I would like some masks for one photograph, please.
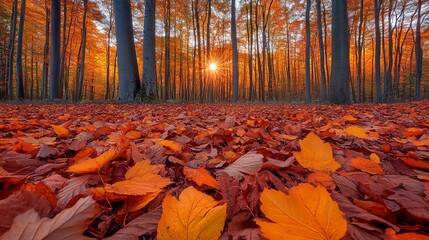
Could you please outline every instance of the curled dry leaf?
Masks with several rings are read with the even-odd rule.
[[[110,184],[106,184],[105,188],[107,192],[126,195],[137,195],[141,196],[149,193],[153,193],[158,191],[169,184],[170,184],[170,179],[158,175],[159,171],[159,167],[155,165],[151,165],[149,160],[145,160],[138,163],[129,169],[125,175],[126,180],[117,182],[111,185]]]
[[[360,158],[355,158],[351,160],[350,161],[350,165],[353,167],[365,172],[372,174],[382,174],[383,172],[383,170],[380,165],[376,163],[366,159]]]
[[[324,143],[317,135],[312,132],[310,132],[305,139],[298,141],[301,148],[301,152],[295,152],[293,153],[298,162],[304,167],[314,170],[327,171],[335,171],[340,168],[340,164],[333,158],[332,148],[329,143]]]
[[[218,203],[212,197],[201,192],[192,187],[189,187],[183,190],[178,199],[170,195],[166,196],[162,205],[163,211],[157,230],[158,234],[158,239],[175,239],[179,240],[186,239],[190,240],[197,239],[201,239],[214,240],[219,238],[223,229],[226,218],[226,204],[218,206]]]
[[[333,179],[329,174],[325,172],[317,171],[318,172],[311,173],[308,177],[307,179],[308,183],[311,183],[316,186],[322,186],[330,190],[334,190],[336,187],[336,185]]]
[[[259,154],[255,152],[248,152],[248,153],[244,155],[238,159],[230,165],[223,170],[222,172],[224,172],[231,176],[236,176],[243,177],[245,173],[246,174],[251,174],[256,173],[260,171],[263,165],[263,155]]]
[[[97,172],[104,166],[112,160],[116,153],[115,149],[110,149],[99,156],[95,158],[87,160],[82,160],[75,164],[71,166],[67,169],[67,172],[82,173],[95,173]]]
[[[38,214],[35,210],[31,209],[24,213],[19,215],[15,218],[9,231],[0,237],[1,240],[18,239],[23,240],[30,239],[39,240],[76,239],[84,238],[82,235],[98,212],[98,208],[94,200],[90,197],[85,198],[81,199],[72,207],[64,210],[58,214],[53,218],[40,218]]]
[[[200,186],[205,185],[206,185],[213,188],[218,188],[218,185],[216,179],[209,173],[207,169],[203,168],[194,169],[185,166],[183,169],[184,174],[188,179],[193,181]]]
[[[169,140],[162,140],[155,143],[158,145],[160,145],[168,148],[172,150],[177,152],[181,152],[182,151],[182,147],[179,143]]]
[[[55,133],[58,137],[59,138],[64,138],[68,137],[69,132],[68,129],[63,126],[59,125],[51,125],[51,126],[53,129]]]
[[[265,216],[273,222],[269,222],[259,218],[254,220],[260,226],[263,236],[269,239],[341,239],[345,234],[347,230],[347,223],[337,204],[323,187],[314,187],[310,184],[304,183],[290,189],[288,196],[279,191],[266,189],[262,192],[260,199],[262,204],[261,209]]]

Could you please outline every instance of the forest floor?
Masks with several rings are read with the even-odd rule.
[[[83,105],[39,104],[0,104],[0,235],[5,239],[80,238],[84,237],[118,239],[151,239],[156,236],[160,239],[258,239],[263,236],[270,239],[303,235],[315,239],[429,239],[429,101],[411,103],[380,105],[361,104],[346,106],[318,105],[198,104],[87,104]]]

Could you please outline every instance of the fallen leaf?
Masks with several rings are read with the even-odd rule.
[[[363,139],[368,139],[369,137],[366,132],[365,130],[358,126],[350,126],[343,130],[347,133],[347,134],[353,136]]]
[[[412,128],[408,128],[403,131],[402,134],[407,137],[417,137],[422,135],[426,132],[425,131],[424,129],[411,127]]]
[[[427,162],[422,161],[413,159],[414,158],[406,157],[400,157],[401,160],[407,165],[413,168],[416,168],[429,170],[429,163]]]
[[[259,154],[255,152],[248,152],[248,153],[244,155],[238,159],[230,165],[223,170],[222,172],[224,172],[231,176],[237,176],[241,177],[245,174],[252,174],[260,171],[263,165],[262,158],[263,160],[263,155]]]
[[[150,234],[156,232],[159,220],[161,216],[162,212],[161,208],[159,208],[154,211],[140,216],[136,218],[127,224],[121,229],[112,236],[107,238],[102,239],[109,240],[129,240],[133,239],[138,240],[141,235]]]
[[[204,168],[193,169],[185,166],[183,169],[184,174],[188,179],[193,181],[200,186],[205,185],[209,186],[213,188],[218,188],[218,185],[216,179]]]
[[[131,131],[130,131],[125,134],[125,136],[126,138],[134,140],[135,139],[139,139],[142,135],[142,133],[137,131],[133,131],[135,130]]]
[[[305,139],[298,141],[301,148],[301,152],[295,152],[293,153],[298,162],[304,167],[314,170],[327,171],[335,171],[340,168],[340,164],[333,158],[332,148],[328,143],[324,143],[317,135],[312,132],[310,132]]]
[[[110,149],[99,156],[93,159],[86,160],[82,160],[75,164],[71,166],[67,169],[67,172],[82,173],[95,173],[97,172],[104,166],[112,160],[116,153],[115,149]]]
[[[89,175],[84,175],[86,176],[81,176],[72,178],[65,183],[63,188],[59,191],[57,195],[58,201],[58,207],[62,209],[66,207],[70,200],[75,196],[82,192],[83,192],[88,189],[88,181],[90,177]]]
[[[259,218],[255,219],[256,223],[260,226],[263,236],[269,239],[341,239],[345,234],[347,230],[347,223],[337,204],[323,187],[314,187],[310,184],[304,183],[292,188],[291,188],[288,195],[276,190],[264,189],[261,195],[260,200],[262,204],[261,209],[265,216],[273,222],[269,222]]]
[[[383,205],[382,204],[371,201],[365,201],[357,199],[354,199],[353,202],[355,205],[361,208],[378,216],[386,216],[388,213],[388,209]]]
[[[163,176],[158,175],[160,169],[155,165],[151,165],[149,160],[145,160],[137,163],[126,172],[125,177],[126,180],[117,182],[111,185],[110,184],[106,184],[105,188],[107,192],[126,195],[139,195],[141,196],[149,193],[153,193],[158,191],[171,183],[169,178],[161,177]]]
[[[394,235],[389,236],[387,239],[388,240],[429,240],[429,236],[410,232],[411,233],[405,233]]]
[[[29,239],[44,240],[69,239],[79,239],[83,238],[83,232],[87,229],[89,224],[98,212],[98,208],[94,200],[90,196],[79,200],[74,206],[59,213],[53,218],[40,218],[38,213],[35,210],[31,209],[24,213],[19,215],[15,218],[9,231],[0,237],[2,240],[13,239],[20,239],[24,240]]]
[[[177,152],[181,152],[182,150],[182,146],[180,144],[170,140],[162,140],[155,143],[158,145],[163,146],[168,148],[172,150]]]
[[[160,189],[159,191],[151,193],[141,196],[133,196],[129,197],[126,201],[127,207],[127,211],[132,212],[138,211],[146,206],[156,197],[157,197],[160,192]]]
[[[373,174],[382,174],[383,172],[383,170],[380,165],[376,163],[366,159],[360,158],[355,158],[351,160],[350,161],[350,165],[355,168],[368,173]]]
[[[218,203],[212,197],[201,192],[192,187],[189,187],[183,190],[178,199],[170,195],[166,196],[162,205],[163,207],[163,212],[157,230],[159,239],[174,239],[181,240],[186,239],[190,240],[197,239],[218,239],[220,236],[223,229],[226,218],[226,204],[218,206]]]
[[[380,163],[380,159],[378,155],[374,153],[371,153],[370,156],[370,160],[374,162],[375,163],[379,164]]]
[[[58,138],[67,138],[69,133],[69,130],[64,127],[60,125],[51,125],[51,126],[53,129]]]
[[[346,115],[347,116],[343,116],[342,120],[343,118],[344,121],[353,123],[357,122],[358,119],[351,115]]]
[[[318,172],[311,173],[307,178],[307,182],[310,183],[311,183],[316,186],[322,186],[330,190],[332,190],[336,188],[336,185],[333,179],[329,174],[325,172],[317,171]]]

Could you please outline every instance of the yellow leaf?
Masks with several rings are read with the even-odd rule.
[[[137,139],[141,137],[142,136],[141,132],[135,131],[130,131],[126,133],[125,137],[129,139]]]
[[[158,175],[160,169],[155,165],[151,165],[149,160],[145,160],[138,163],[129,169],[125,175],[126,180],[117,182],[111,185],[107,183],[105,187],[106,192],[127,195],[141,196],[149,193],[153,193],[158,191],[169,184],[170,184],[170,179]]]
[[[190,240],[196,239],[207,240],[215,240],[219,238],[223,229],[226,218],[226,203],[217,207],[218,203],[212,197],[201,192],[192,187],[188,187],[181,193],[178,200],[174,197],[170,195],[166,196],[162,205],[163,211],[157,230],[158,235],[158,239],[174,239],[181,240],[185,239]]]
[[[216,179],[205,169],[203,168],[195,169],[189,168],[185,166],[183,170],[183,172],[188,179],[193,181],[200,186],[204,184],[211,187],[216,188],[218,188]]]
[[[290,189],[288,196],[280,191],[265,189],[261,195],[260,200],[262,204],[261,209],[265,216],[273,222],[268,222],[261,219],[255,219],[256,223],[261,227],[261,231],[264,236],[269,239],[328,239],[332,240],[341,239],[345,234],[347,230],[347,223],[336,202],[333,201],[326,189],[319,186],[314,188],[311,184],[305,183]]]
[[[402,132],[403,135],[407,137],[417,137],[423,135],[425,132],[425,130],[421,128],[417,128],[411,127],[412,128],[408,128]]]
[[[372,174],[382,174],[383,172],[383,168],[382,170],[381,166],[376,163],[366,159],[360,158],[355,158],[351,160],[350,161],[350,165],[362,171]]]
[[[69,133],[68,129],[67,129],[64,127],[60,125],[51,125],[55,133],[56,135],[57,133],[58,138],[65,138],[67,137]]]
[[[353,123],[357,121],[358,119],[351,115],[347,115],[343,117],[343,120],[347,122],[353,122]]]
[[[297,160],[303,167],[308,168],[313,170],[330,171],[334,171],[340,168],[340,164],[333,158],[332,148],[328,143],[324,143],[317,135],[312,132],[310,132],[304,140],[300,140],[299,143],[301,148],[301,152],[294,152],[294,155]]]
[[[181,152],[182,150],[182,146],[179,144],[173,141],[169,140],[162,140],[155,143],[158,145],[160,145],[168,148],[174,151]]]
[[[380,159],[378,155],[374,153],[371,153],[370,156],[370,160],[378,164],[380,163]]]
[[[78,162],[78,163],[71,166],[67,169],[67,172],[82,173],[94,173],[98,172],[101,168],[112,160],[116,153],[115,149],[110,149],[99,156],[95,158],[87,160],[82,160]]]
[[[322,186],[328,189],[333,190],[336,188],[336,185],[332,177],[326,172],[317,171],[315,172],[310,174],[307,178],[307,182],[312,184],[316,186]]]
[[[363,139],[368,139],[369,137],[364,129],[358,126],[350,126],[343,130],[347,133],[347,134],[353,136]]]

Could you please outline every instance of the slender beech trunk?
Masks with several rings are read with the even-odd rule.
[[[17,44],[17,55],[16,59],[17,83],[16,88],[17,86],[17,98],[22,100],[25,96],[24,89],[23,72],[22,61],[23,39],[24,28],[25,18],[26,0],[21,0],[20,16],[19,25]]]
[[[156,99],[157,95],[156,76],[156,58],[155,24],[156,0],[145,0],[145,10],[144,33],[144,48],[143,55],[144,59],[143,72],[143,84],[145,88],[145,92],[146,96],[150,99]]]
[[[233,101],[234,103],[238,102],[238,85],[239,77],[238,52],[237,37],[236,16],[236,5],[235,0],[231,0],[231,37],[233,56]]]
[[[383,0],[374,0],[375,18],[375,49],[375,74],[376,96],[376,103],[380,103],[384,100],[383,99],[381,84],[381,80],[380,61],[381,44],[380,33],[380,19],[379,21],[381,2]]]
[[[422,71],[423,57],[423,53],[421,43],[421,12],[422,0],[418,0],[417,7],[418,10],[417,15],[416,31],[415,36],[415,48],[416,70],[415,87],[414,96],[414,100],[420,100],[421,98],[421,89]]]
[[[105,100],[111,99],[110,98],[110,59],[111,53],[110,55],[111,47],[111,36],[113,24],[113,0],[110,0],[109,19],[108,31],[107,35],[108,41],[107,40],[106,57],[106,85]]]
[[[319,44],[320,64],[321,84],[321,100],[326,102],[327,98],[327,88],[326,84],[325,67],[325,59],[324,44],[323,40],[322,21],[321,4],[321,0],[317,0],[316,2],[317,14],[318,38]]]
[[[82,95],[84,82],[85,70],[86,47],[87,33],[87,22],[86,24],[87,16],[88,4],[88,0],[84,0],[84,6],[83,23],[82,28],[81,49],[80,48],[81,57],[78,66],[78,73],[76,76],[76,78],[75,101],[79,101],[82,100]]]
[[[11,23],[10,40],[9,49],[8,70],[8,96],[11,101],[14,97],[13,90],[13,74],[14,68],[13,64],[14,56],[15,45],[16,33],[17,15],[18,7],[18,0],[13,0],[12,14],[11,17]]]
[[[60,1],[56,0],[51,0],[51,20],[52,24],[51,33],[50,56],[50,100],[56,99],[60,99],[62,97],[61,94],[62,92],[60,80],[60,65],[61,57],[60,53],[61,35],[60,36],[61,28],[61,18],[60,20],[61,12],[61,6]]]
[[[306,3],[305,27],[306,31],[306,40],[305,61],[305,98],[306,103],[311,103],[311,99],[310,78],[310,35],[311,37],[310,30],[310,16],[311,0],[307,0]]]
[[[47,3],[47,0],[45,0],[45,15],[46,13],[45,20],[45,35],[44,54],[42,72],[43,77],[42,78],[42,99],[47,99],[48,97],[48,84],[49,72],[48,74],[49,68],[49,57],[50,37],[50,10]]]

